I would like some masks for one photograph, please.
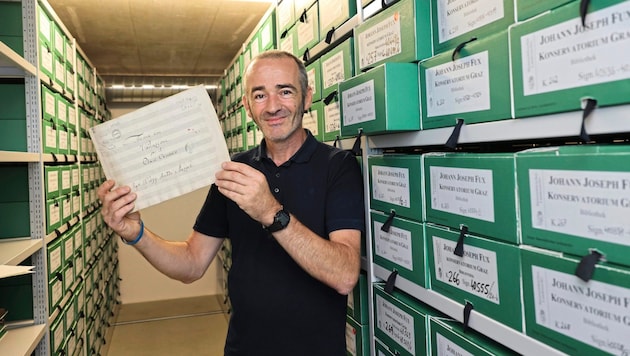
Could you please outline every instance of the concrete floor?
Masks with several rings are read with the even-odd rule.
[[[226,335],[229,316],[223,310],[222,300],[220,296],[206,296],[200,297],[154,302],[127,304],[121,305],[112,334],[111,341],[107,347],[107,356],[129,356],[192,355],[223,356],[223,349]]]

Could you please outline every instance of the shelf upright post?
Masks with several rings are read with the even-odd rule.
[[[39,153],[39,160],[28,164],[29,194],[30,224],[31,238],[41,240],[42,248],[32,255],[32,262],[35,267],[33,277],[33,316],[35,324],[48,324],[48,312],[47,307],[48,296],[46,262],[45,229],[45,215],[43,211],[44,202],[43,191],[43,174],[41,112],[40,85],[39,75],[34,76],[27,74],[25,78],[26,117],[27,125],[27,148],[29,152]],[[24,55],[25,59],[39,69],[38,52],[37,7],[37,0],[22,0]],[[35,355],[49,355],[49,333],[46,332],[35,350]]]

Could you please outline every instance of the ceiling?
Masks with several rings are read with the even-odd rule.
[[[216,85],[218,81],[271,6],[271,0],[173,0],[102,0],[96,1],[74,0],[47,0],[62,22],[71,33],[105,82],[108,102],[129,101],[153,101],[172,94],[173,90],[153,89],[138,89],[132,90],[112,89],[111,85],[139,86],[143,84],[164,85]]]

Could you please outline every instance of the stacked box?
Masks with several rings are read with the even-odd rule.
[[[328,52],[320,57],[321,66],[322,98],[326,98],[334,92],[339,92],[338,84],[345,80],[353,77],[354,73],[354,60],[353,39],[351,37],[337,45]]]
[[[23,81],[12,81],[10,82],[2,82],[0,85],[0,106],[3,110],[0,110],[0,130],[3,134],[3,138],[0,142],[0,150],[17,151],[25,152],[27,149],[26,107],[25,88]]]
[[[516,17],[518,21],[522,21],[530,18],[552,9],[556,8],[570,2],[575,0],[548,0],[543,2],[536,0],[515,0],[516,12]]]
[[[30,236],[30,217],[29,202],[28,169],[27,165],[16,165],[7,163],[0,165],[0,227],[0,240],[5,238],[26,237]]]
[[[319,17],[320,25],[319,23],[320,37],[322,39],[326,39],[328,32],[337,28],[355,15],[357,11],[356,6],[356,0],[318,0],[319,8]]]
[[[340,83],[342,117],[341,134],[347,136],[356,135],[360,129],[366,134],[378,134],[394,132],[420,130],[420,123],[418,81],[418,66],[410,63],[386,63]]]
[[[351,356],[370,356],[370,347],[369,326],[359,323],[351,317],[347,315],[346,320],[346,355]]]
[[[596,100],[599,107],[626,103],[630,102],[630,68],[626,59],[630,57],[630,37],[628,33],[628,23],[622,14],[630,12],[630,2],[621,0],[592,0],[589,5],[586,27],[582,26],[579,14],[580,1],[575,1],[527,21],[519,23],[510,29],[514,110],[515,117],[522,117],[547,114],[566,111],[579,110],[584,106],[583,100],[588,98]]]
[[[367,19],[354,28],[355,47],[355,68],[359,71],[364,71],[377,66],[386,62],[416,62],[431,57],[433,53],[432,43],[430,2],[421,0],[401,0],[377,14]]]
[[[373,262],[389,271],[397,271],[398,275],[421,287],[427,287],[427,270],[425,262],[425,241],[424,224],[397,217],[393,218],[390,228],[385,231],[381,230],[388,219],[388,215],[374,211],[371,212],[372,233],[373,255]]]
[[[472,38],[486,36],[504,30],[514,22],[514,7],[513,0],[490,0],[480,1],[458,0],[431,0],[432,22],[432,30],[434,53],[439,53],[453,49]]]
[[[370,207],[388,214],[395,210],[396,216],[416,221],[424,221],[423,204],[422,164],[420,155],[388,154],[386,155],[376,155],[368,157],[368,167],[370,195]]]
[[[330,141],[334,141],[341,138],[341,133],[340,129],[341,125],[341,111],[340,107],[339,96],[335,94],[327,100],[322,100],[323,121],[322,140],[326,142]],[[338,88],[338,84],[336,87]]]
[[[299,54],[297,48],[297,36],[296,32],[297,26],[294,25],[283,32],[278,34],[279,37],[278,42],[278,49],[291,53],[299,57]]]
[[[32,274],[16,276],[0,279],[0,305],[7,310],[7,314],[4,319],[5,323],[15,321],[28,321],[33,319],[33,297]],[[30,259],[21,264],[25,266],[32,265]]]
[[[322,83],[321,62],[319,58],[306,66],[307,75],[308,79],[308,83],[312,90],[312,102],[316,102],[322,100]]]
[[[276,6],[276,23],[277,32],[279,35],[281,34],[295,23],[295,14],[294,1],[290,0],[283,0],[278,2]],[[252,58],[256,57],[252,52]]]
[[[517,213],[515,165],[514,153],[428,153],[423,156],[424,167],[426,221],[455,228],[465,225],[470,232],[511,243],[518,243]]]
[[[428,321],[430,316],[442,316],[439,312],[402,292],[394,290],[392,294],[388,294],[381,285],[374,284],[374,336],[386,345],[393,354],[404,356],[426,355],[430,347],[428,336]]]
[[[630,349],[630,274],[630,269],[601,264],[596,265],[593,277],[588,283],[573,275],[580,260],[560,253],[524,246],[522,250],[523,292],[526,327],[526,334],[570,355],[581,355],[610,354],[620,355],[627,354]]]
[[[627,214],[630,209],[630,168],[627,163],[630,153],[627,145],[580,145],[528,150],[516,153],[517,180],[522,230],[522,243],[581,256],[588,255],[592,249],[601,253],[607,261],[630,266],[630,221]]]
[[[320,101],[312,104],[310,108],[304,113],[303,118],[303,127],[311,131],[313,135],[317,140],[322,141],[322,137],[323,116],[323,103]]]
[[[361,270],[358,281],[353,290],[348,296],[347,305],[347,315],[349,316],[360,325],[367,325],[369,321],[369,317],[368,312],[370,304],[368,298],[368,289],[370,287],[366,273]]]
[[[5,2],[0,2],[0,23],[3,25],[0,28],[0,41],[7,45],[7,46],[23,57],[24,51],[23,41],[22,6],[20,2]]]
[[[441,127],[454,126],[458,119],[463,119],[466,124],[502,120],[511,118],[510,80],[508,34],[506,29],[493,35],[482,37],[464,46],[453,61],[451,52],[444,52],[419,63],[419,68],[421,92],[422,129],[429,129]]]
[[[466,234],[463,241],[463,257],[458,256],[454,252],[460,236],[459,231],[427,223],[425,227],[425,233],[427,244],[427,264],[430,275],[430,288],[443,295],[462,304],[472,303],[475,311],[489,317],[518,331],[522,331],[522,308],[520,278],[520,252],[518,246],[490,240],[470,234]]]
[[[258,31],[258,36],[260,43],[260,51],[266,51],[270,49],[276,48],[276,18],[275,20],[276,13],[275,11],[271,11],[260,27]],[[238,73],[242,72],[242,70]]]
[[[39,36],[38,34],[39,50],[39,70],[52,81],[54,77],[53,52],[53,30],[54,22],[40,4],[38,4],[37,9]]]
[[[485,355],[489,356],[498,355],[517,355],[517,353],[490,339],[486,336],[473,330],[468,330],[464,331],[463,327],[460,323],[450,319],[442,318],[430,318],[430,325],[431,355],[437,356],[440,355]]]
[[[320,40],[319,33],[319,18],[318,3],[316,3],[302,14],[296,15],[298,19],[295,24],[295,30],[297,46],[297,52],[300,58],[305,52],[305,51],[317,44]]]

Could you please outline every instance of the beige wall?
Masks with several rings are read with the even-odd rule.
[[[217,258],[213,262],[203,278],[191,284],[184,284],[166,277],[156,270],[132,247],[119,242],[119,248],[118,252],[121,282],[121,300],[123,304],[197,296],[221,294],[223,289],[219,282],[220,278],[221,266]],[[207,187],[188,194],[148,208],[141,211],[142,218],[147,228],[168,240],[184,241],[190,233],[200,208],[204,201],[208,190]],[[109,106],[113,119],[142,106],[138,104],[117,104]]]

